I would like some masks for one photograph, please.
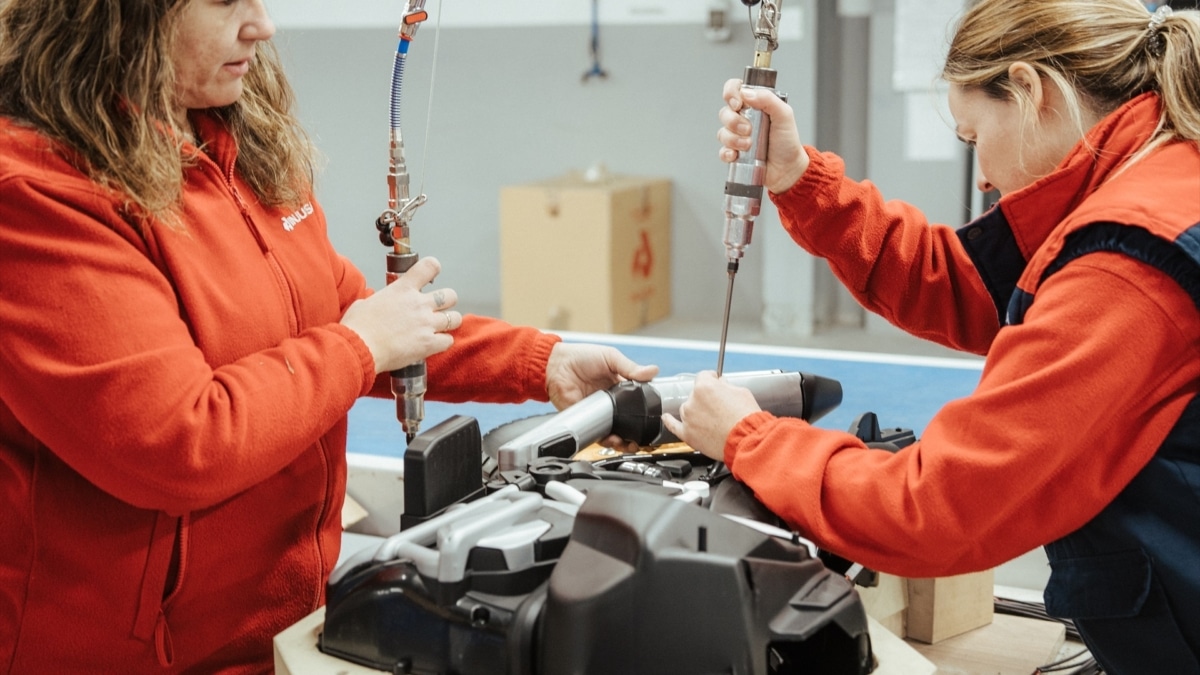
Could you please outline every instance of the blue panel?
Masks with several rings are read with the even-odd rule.
[[[842,405],[816,423],[818,427],[845,431],[856,417],[863,412],[876,412],[882,427],[911,427],[919,436],[938,409],[948,401],[969,395],[978,383],[982,361],[922,358],[844,352],[735,345],[727,349],[724,370],[730,372],[776,369],[801,371],[840,380],[844,394]],[[662,376],[716,369],[716,346],[712,343],[617,336],[567,336],[570,340],[611,344],[639,363],[659,365]],[[349,452],[401,457],[406,444],[391,400],[362,398],[350,411]],[[475,416],[484,432],[506,422],[554,411],[549,403],[495,404],[426,402],[425,430],[454,414]]]

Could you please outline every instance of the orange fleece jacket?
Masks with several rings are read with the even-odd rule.
[[[910,204],[884,201],[871,183],[848,180],[838,157],[809,150],[812,162],[804,178],[785,194],[772,195],[788,232],[805,250],[828,259],[838,276],[864,306],[916,335],[987,356],[980,383],[971,396],[951,402],[936,414],[918,442],[896,454],[866,448],[853,436],[760,412],[743,419],[726,440],[725,460],[735,476],[749,484],[768,507],[830,551],[882,571],[913,577],[948,575],[988,568],[1074,531],[1103,509],[1151,458],[1200,385],[1200,317],[1189,294],[1157,269],[1116,253],[1094,253],[1069,264],[1037,289],[1036,299],[1022,324],[1000,328],[996,307],[952,228],[931,224]],[[1098,163],[1081,143],[1052,174],[999,201],[1029,266],[1019,285],[1032,291],[1042,265],[1056,253],[1065,233],[1088,222],[1114,221],[1158,231],[1200,221],[1200,154],[1194,144],[1170,144],[1121,173],[1117,168],[1152,133],[1157,117],[1157,98],[1147,95],[1113,113],[1090,132],[1087,140],[1101,151]],[[895,382],[896,396],[903,396],[903,382]]]
[[[201,115],[195,119],[208,152],[186,174],[182,228],[155,225],[143,237],[123,214],[120,198],[99,189],[38,134],[0,117],[0,672],[243,673],[272,669],[272,636],[322,605],[325,579],[338,558],[344,489],[347,412],[358,397],[372,391],[387,396],[386,377],[376,378],[366,344],[338,322],[348,304],[370,292],[361,274],[329,245],[323,213],[313,200],[295,210],[264,207],[236,173],[236,145],[216,119]],[[504,401],[545,400],[545,366],[556,337],[478,317],[467,317],[451,351],[428,359],[430,399]]]

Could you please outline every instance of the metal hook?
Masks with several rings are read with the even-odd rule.
[[[582,75],[582,82],[586,83],[590,78],[595,77],[603,79],[607,78],[607,73],[602,69],[599,59],[599,31],[598,0],[592,0],[592,12],[591,35],[589,51],[592,58],[592,67]]]

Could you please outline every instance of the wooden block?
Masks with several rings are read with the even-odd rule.
[[[994,571],[986,571],[950,577],[908,580],[908,607],[905,637],[934,645],[943,640],[989,624],[994,618]]]
[[[906,611],[900,611],[888,616],[878,619],[871,618],[878,622],[884,628],[898,637],[903,637],[906,632]]]
[[[346,493],[341,514],[342,524],[343,529],[348,528],[368,517],[368,511],[352,497]]]
[[[867,615],[878,622],[889,631],[899,637],[906,637],[906,612],[908,605],[907,580],[901,577],[880,573],[878,586],[857,589]]]
[[[944,640],[932,645],[913,641],[908,642],[913,648],[938,666],[938,673],[948,675],[980,674],[993,675],[1028,675],[1039,667],[1057,659],[1065,639],[1065,627],[1060,623],[997,613],[990,624]]]

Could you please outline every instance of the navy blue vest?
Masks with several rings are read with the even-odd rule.
[[[1045,546],[1052,573],[1044,595],[1048,614],[1072,619],[1097,661],[1109,675],[1168,674],[1200,674],[1200,396],[1192,399],[1155,456],[1112,503],[1079,530]],[[1066,238],[1063,251],[1042,275],[1042,282],[1074,259],[1098,251],[1120,252],[1162,270],[1189,292],[1200,311],[1200,224],[1194,225],[1172,243],[1136,227],[1101,223],[1086,227]],[[998,208],[983,218],[963,228],[959,236],[978,264],[987,259],[989,272],[981,272],[998,307],[1006,289],[1010,294],[1001,324],[1018,325],[1035,298],[1015,285],[1025,265]]]

